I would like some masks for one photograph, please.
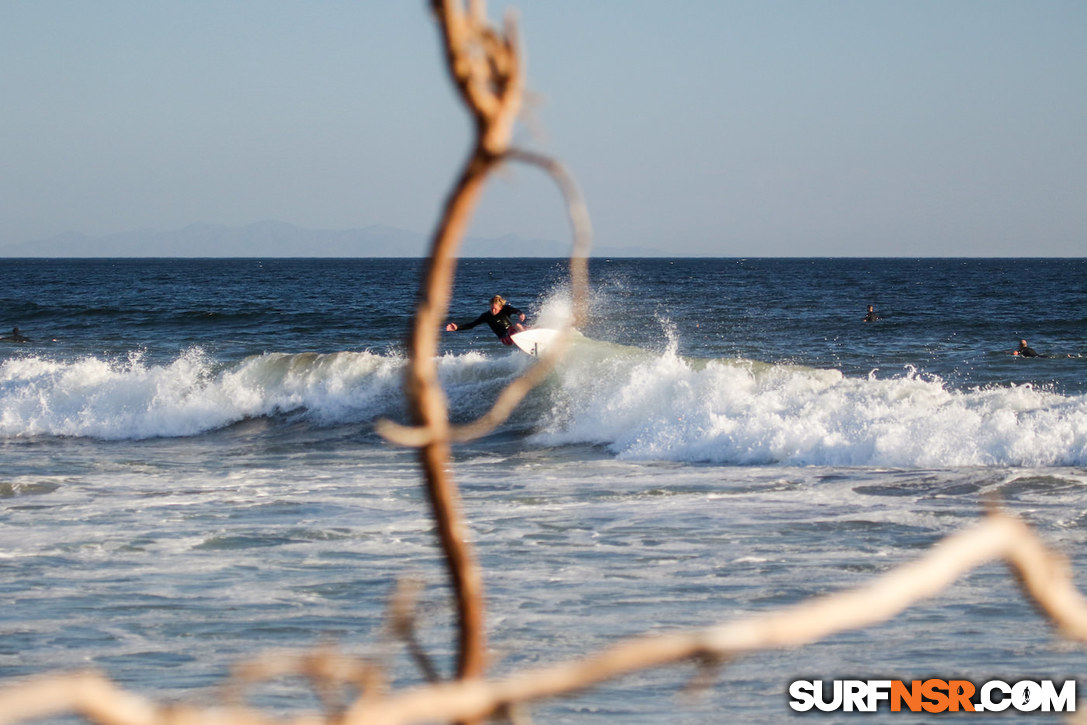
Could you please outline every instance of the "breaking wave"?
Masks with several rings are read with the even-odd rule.
[[[532,394],[512,424],[535,446],[597,445],[624,459],[705,462],[721,464],[941,467],[990,466],[1062,466],[1087,464],[1087,395],[1061,395],[1026,385],[953,390],[938,378],[907,369],[892,377],[848,377],[836,370],[765,364],[737,359],[693,360],[677,355],[674,345],[663,351],[649,351],[581,339],[548,382]],[[224,366],[194,347],[166,365],[151,365],[135,352],[122,362],[89,357],[67,363],[38,357],[11,358],[0,363],[0,437],[73,436],[111,440],[195,436],[255,417],[301,416],[317,425],[370,424],[379,417],[403,418],[402,356],[365,352],[265,354]],[[455,419],[468,419],[485,411],[501,387],[527,366],[528,357],[512,352],[493,356],[471,353],[442,356],[438,367]]]

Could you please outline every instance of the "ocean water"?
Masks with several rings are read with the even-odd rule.
[[[592,311],[562,366],[495,433],[455,448],[453,471],[484,572],[494,675],[579,656],[628,636],[718,624],[864,583],[980,518],[983,501],[995,496],[1071,559],[1080,589],[1087,583],[1087,259],[599,259],[592,261]],[[267,651],[335,643],[345,654],[383,656],[398,684],[417,683],[420,674],[383,633],[386,601],[401,576],[422,581],[420,637],[446,673],[452,657],[448,594],[413,452],[386,444],[372,432],[376,419],[406,417],[400,385],[421,264],[419,260],[8,260],[0,270],[0,331],[18,325],[32,342],[0,345],[0,687],[46,671],[96,667],[130,690],[161,700],[212,702],[233,665]],[[706,692],[681,694],[696,670],[688,665],[649,671],[532,708],[537,721],[651,723],[770,722],[788,719],[787,686],[797,678],[1070,679],[1085,671],[1087,650],[1059,638],[1025,601],[1003,566],[991,564],[890,622],[797,649],[756,654],[726,665]],[[570,309],[565,261],[472,259],[459,263],[451,320],[471,320],[500,292],[539,326],[552,325]],[[530,360],[481,329],[442,335],[439,369],[455,421],[481,414]],[[288,679],[255,689],[252,702],[283,715],[317,707],[304,686]],[[1047,358],[1025,359],[1008,354],[1022,337]],[[1052,721],[1055,716],[1037,714],[1008,721]],[[883,319],[860,321],[870,303]],[[866,720],[907,721],[887,712]]]

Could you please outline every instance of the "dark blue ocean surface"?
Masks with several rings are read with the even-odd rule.
[[[908,366],[938,376],[955,387],[1032,382],[1064,392],[1083,392],[1086,378],[1082,362],[1064,362],[1087,351],[1087,259],[600,259],[592,261],[593,306],[583,334],[594,339],[661,350],[673,338],[681,356],[744,359],[840,369],[848,375],[896,375]],[[194,345],[221,361],[233,361],[264,352],[380,350],[399,347],[411,323],[422,262],[415,259],[126,260],[9,260],[0,270],[0,330],[18,324],[36,343],[0,354],[122,355],[139,348],[161,362]],[[566,276],[565,260],[515,259],[469,259],[459,265],[450,319],[469,320],[485,309],[490,295],[500,293],[532,316],[562,289]],[[478,329],[473,335],[446,335],[442,345],[453,352],[473,348],[493,352],[492,340]],[[1023,364],[1007,354],[1022,337],[1051,359]],[[860,324],[867,304],[873,304],[882,319],[876,324]]]
[[[728,622],[864,583],[977,521],[987,501],[998,500],[1070,559],[1081,592],[1087,584],[1087,259],[595,259],[591,265],[591,310],[562,363],[496,432],[454,447],[452,468],[483,569],[496,674],[578,657],[624,637]],[[448,595],[413,452],[388,445],[372,431],[379,418],[403,419],[404,339],[412,326],[422,261],[379,259],[34,260],[7,260],[0,270],[0,332],[18,325],[32,342],[0,346],[0,688],[44,671],[90,666],[148,697],[206,702],[234,664],[269,649],[310,647],[330,639],[359,657],[377,651],[388,596],[406,573],[425,581],[419,636],[446,672],[453,652]],[[730,662],[703,697],[676,699],[691,669],[651,671],[533,708],[535,719],[552,723],[777,722],[788,719],[787,684],[798,677],[1066,679],[1083,671],[1087,659],[1038,616],[1002,566],[993,563],[891,621],[790,651],[762,653]],[[459,263],[450,320],[473,320],[499,292],[538,326],[554,325],[570,311],[564,260],[468,259]],[[479,416],[532,360],[482,328],[440,334],[439,375],[457,422]],[[253,698],[279,715],[317,707],[294,683],[274,683]],[[420,675],[402,652],[387,663],[396,685],[418,683]],[[1022,337],[1045,358],[1024,359],[1010,354]],[[1052,722],[1052,715],[1023,714],[1015,722]],[[873,721],[901,722],[902,714],[882,712]],[[870,303],[882,319],[861,322]]]

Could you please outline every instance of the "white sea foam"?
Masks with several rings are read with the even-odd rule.
[[[619,458],[741,464],[936,467],[987,466],[1066,466],[1087,464],[1087,396],[1062,396],[1026,385],[960,391],[909,370],[892,377],[849,378],[836,371],[728,360],[694,361],[676,355],[675,344],[661,353],[580,339],[560,369],[521,411],[518,425],[535,428],[532,445],[603,444]],[[297,413],[318,424],[368,423],[382,416],[403,415],[402,357],[362,352],[285,354],[269,353],[221,368],[196,348],[165,365],[149,365],[136,353],[121,363],[89,358],[67,363],[32,357],[7,359],[0,366],[0,437],[77,436],[105,439],[192,436],[252,417]],[[476,353],[443,355],[437,362],[453,416],[461,419],[483,413],[501,386],[523,370],[529,358],[513,352],[491,356]]]
[[[251,358],[234,367],[221,370],[200,350],[193,348],[168,365],[147,365],[137,353],[124,362],[112,362],[90,357],[73,362],[59,362],[33,357],[6,360],[0,367],[0,436],[9,437],[44,435],[123,439],[188,436],[219,428],[247,418],[304,410],[322,422],[357,419],[363,413],[393,405],[399,385],[399,360],[369,353],[305,354],[268,354]]]
[[[1080,465],[1087,461],[1087,397],[1055,395],[1026,385],[966,391],[951,391],[942,381],[906,371],[894,378],[847,378],[837,371],[720,360],[698,364],[677,356],[673,348],[661,354],[631,353],[599,358],[573,356],[562,374],[557,406],[534,441],[544,445],[583,443],[604,444],[621,458],[748,464],[941,467],[987,465]]]

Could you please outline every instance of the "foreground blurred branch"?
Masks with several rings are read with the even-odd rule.
[[[698,631],[633,638],[576,661],[522,671],[500,680],[469,679],[429,685],[384,696],[379,693],[359,697],[340,717],[302,716],[286,722],[302,725],[389,725],[481,718],[505,711],[510,706],[582,690],[634,671],[686,661],[723,661],[762,651],[811,643],[840,632],[860,629],[889,619],[913,604],[939,593],[968,571],[993,561],[1004,560],[1030,600],[1064,635],[1087,644],[1087,601],[1074,586],[1066,558],[1048,549],[1027,525],[1015,517],[995,512],[978,524],[939,542],[918,560],[891,570],[862,587]],[[0,691],[0,725],[13,725],[31,718],[75,712],[100,725],[269,725],[276,721],[239,707],[213,709],[156,705],[122,690],[95,674],[36,678]],[[262,664],[263,674],[303,669],[311,681],[335,672],[336,682],[359,681],[366,669],[332,660],[298,658],[286,664]]]
[[[447,63],[454,84],[475,122],[475,144],[444,206],[421,282],[417,310],[409,339],[409,361],[405,385],[413,428],[381,420],[377,431],[391,441],[417,446],[433,515],[454,594],[458,627],[458,678],[479,677],[484,671],[486,655],[483,586],[478,563],[468,539],[457,488],[448,472],[451,441],[478,437],[501,423],[532,387],[542,380],[563,351],[569,333],[566,329],[555,348],[503,391],[490,411],[474,424],[453,430],[449,425],[447,401],[437,378],[437,334],[448,310],[455,273],[457,253],[487,177],[505,160],[514,159],[539,166],[553,177],[567,200],[575,241],[570,265],[576,315],[585,307],[589,235],[588,214],[572,179],[559,164],[543,157],[510,150],[513,125],[521,107],[524,83],[522,62],[513,21],[508,17],[503,34],[487,25],[483,0],[473,0],[466,12],[460,0],[433,0],[432,6],[440,25]]]
[[[459,0],[433,0],[433,9],[439,21],[448,65],[455,85],[476,122],[476,144],[445,205],[422,279],[415,319],[409,341],[410,360],[405,386],[413,423],[429,433],[419,452],[427,490],[455,599],[458,628],[457,676],[463,678],[481,676],[485,666],[486,644],[482,582],[478,564],[466,534],[457,488],[448,474],[449,451],[449,424],[446,400],[437,378],[437,339],[439,327],[447,314],[455,268],[456,254],[485,180],[509,145],[513,124],[522,103],[523,73],[512,22],[508,22],[504,36],[487,25],[482,2],[473,2],[467,14]]]
[[[893,570],[862,587],[700,631],[632,639],[577,661],[525,671],[503,680],[450,683],[398,695],[350,710],[348,722],[363,725],[423,722],[432,717],[474,718],[496,713],[509,705],[578,691],[631,672],[687,660],[712,662],[731,659],[763,650],[807,644],[844,631],[858,629],[890,619],[908,607],[943,590],[968,571],[995,560],[1005,559],[1029,599],[1067,636],[1087,644],[1087,601],[1074,586],[1066,558],[1049,550],[1020,519],[997,513],[975,526],[938,543],[921,559]]]

